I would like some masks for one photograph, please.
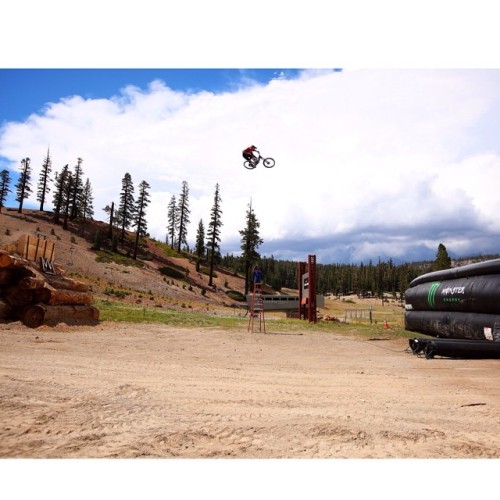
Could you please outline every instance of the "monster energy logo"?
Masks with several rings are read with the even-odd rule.
[[[434,282],[436,283],[432,283],[429,289],[427,298],[429,306],[433,308],[435,305],[435,299],[437,291],[440,285],[440,282]]]

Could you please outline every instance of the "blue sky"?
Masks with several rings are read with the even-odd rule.
[[[217,93],[234,90],[240,80],[246,78],[265,83],[280,75],[292,76],[297,74],[298,69],[268,68],[242,70],[231,68],[197,68],[122,69],[93,68],[89,69],[65,68],[0,68],[0,122],[26,120],[31,114],[40,111],[50,102],[58,102],[61,98],[77,95],[90,99],[111,98],[122,88],[128,85],[144,88],[155,79],[166,81],[171,89],[192,92],[209,91]]]

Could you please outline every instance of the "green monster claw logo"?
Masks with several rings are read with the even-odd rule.
[[[435,299],[437,290],[440,286],[440,282],[436,282],[432,283],[429,289],[427,298],[429,306],[433,308],[434,308],[435,304]]]

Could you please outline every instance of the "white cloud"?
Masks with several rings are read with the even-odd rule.
[[[31,156],[34,182],[49,146],[55,171],[67,163],[73,168],[77,157],[83,158],[83,169],[93,185],[97,218],[105,218],[99,209],[118,199],[123,175],[129,171],[136,186],[143,178],[151,185],[151,203],[146,214],[150,233],[160,239],[165,239],[167,205],[172,195],[179,195],[183,179],[189,182],[191,221],[187,239],[194,244],[199,218],[207,223],[217,182],[222,200],[222,252],[238,252],[248,202],[252,201],[264,241],[260,252],[280,258],[306,259],[307,254],[318,254],[318,262],[388,258],[414,258],[426,251],[433,257],[440,241],[451,251],[463,254],[498,252],[500,199],[494,192],[500,181],[499,120],[494,111],[500,109],[500,71],[492,70],[358,70],[344,72],[306,71],[296,80],[285,79],[279,74],[266,86],[246,79],[230,93],[179,93],[168,88],[168,82],[153,81],[146,90],[128,86],[112,99],[86,99],[76,96],[47,104],[46,109],[22,123],[6,123],[0,133],[0,154],[11,162],[11,168],[17,171],[21,157]],[[255,143],[263,154],[277,160],[273,169],[244,170],[241,149]]]

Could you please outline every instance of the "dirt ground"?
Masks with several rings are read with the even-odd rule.
[[[157,324],[145,325],[106,323],[93,327],[70,327],[66,325],[30,329],[18,323],[0,325],[0,371],[2,394],[0,402],[0,456],[6,458],[132,458],[136,457],[201,458],[500,458],[500,389],[498,385],[499,360],[424,359],[409,352],[407,339],[368,339],[329,333],[272,333],[272,323],[265,333],[216,329],[179,329]]]
[[[471,498],[497,477],[494,467],[500,455],[500,397],[498,360],[425,359],[409,353],[407,339],[376,334],[372,339],[350,335],[304,332],[274,333],[269,320],[265,333],[209,328],[176,328],[168,326],[102,322],[97,326],[28,328],[17,322],[0,324],[0,478],[9,498],[158,498],[157,491],[180,491],[178,498],[323,498],[326,492],[342,491],[342,498],[360,498],[380,489],[385,499],[418,496],[444,491],[438,498]],[[57,260],[69,275],[89,282],[98,298],[107,287],[130,289],[133,302],[212,313],[227,302],[223,288],[242,289],[242,283],[229,274],[219,274],[217,285],[223,291],[198,293],[207,280],[190,269],[195,291],[156,278],[153,262],[141,270],[112,264],[98,264],[83,239],[56,228]],[[51,237],[52,227],[42,219],[10,213],[0,214],[0,247],[27,233]],[[375,302],[354,303],[328,300],[323,314],[342,317],[345,308],[376,307]],[[374,312],[376,320],[402,325],[401,309],[384,307]],[[419,459],[445,459],[452,482],[442,480],[442,460]],[[338,488],[344,483],[349,493]]]

